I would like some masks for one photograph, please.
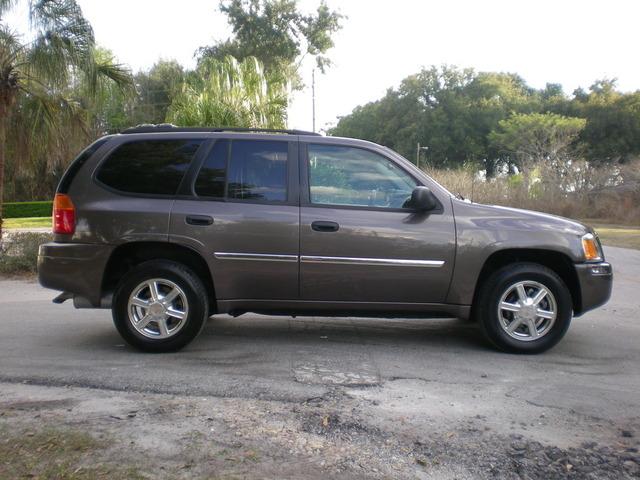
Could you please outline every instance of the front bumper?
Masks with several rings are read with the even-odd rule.
[[[574,313],[578,316],[588,311],[596,308],[606,303],[609,299],[611,295],[613,282],[613,274],[611,265],[606,262],[601,262],[597,263],[584,263],[575,265],[578,280],[580,288],[580,310]]]
[[[102,280],[105,267],[114,247],[110,245],[71,243],[50,242],[40,246],[38,257],[38,276],[39,282],[43,287],[65,292],[73,295],[75,301],[76,297],[81,298],[92,307],[100,308],[101,298]]]

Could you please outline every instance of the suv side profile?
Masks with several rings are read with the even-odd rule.
[[[54,241],[40,246],[38,261],[39,282],[45,287],[61,291],[54,303],[72,299],[76,308],[111,308],[116,328],[129,344],[146,351],[164,352],[181,349],[198,335],[210,315],[224,313],[236,316],[248,312],[282,315],[401,317],[456,317],[478,321],[490,343],[507,352],[538,353],[552,347],[564,336],[572,318],[607,302],[612,290],[612,267],[605,260],[598,237],[591,228],[571,220],[535,212],[473,203],[457,198],[401,156],[387,148],[361,140],[322,136],[308,132],[189,128],[159,125],[138,127],[97,140],[79,155],[61,179],[54,201]]]

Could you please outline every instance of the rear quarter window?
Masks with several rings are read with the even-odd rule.
[[[56,190],[56,193],[67,193],[73,180],[82,167],[91,156],[104,144],[109,140],[109,137],[105,137],[96,141],[80,153],[69,166],[60,181]]]
[[[144,140],[125,143],[112,152],[99,168],[96,179],[103,184],[113,189],[123,192],[137,194],[168,195],[175,195],[193,157],[204,140],[200,139],[191,139],[169,140]]]

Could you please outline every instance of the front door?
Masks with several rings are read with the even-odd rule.
[[[451,205],[447,198],[441,198],[441,208],[429,213],[419,213],[404,207],[414,187],[421,182],[394,160],[382,152],[357,147],[310,143],[302,146],[301,171],[300,267],[301,299],[317,301],[427,303],[444,303],[452,273],[455,250],[455,232]]]
[[[298,298],[299,210],[297,182],[297,141],[241,139],[234,137],[217,140],[208,154],[202,158],[189,188],[190,196],[177,199],[172,210],[170,222],[170,241],[185,244],[199,251],[208,262],[212,273],[217,301],[242,300],[294,300]]]

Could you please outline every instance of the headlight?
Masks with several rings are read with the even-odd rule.
[[[603,259],[599,243],[596,237],[592,233],[588,233],[582,236],[582,246],[586,261],[600,261]]]

